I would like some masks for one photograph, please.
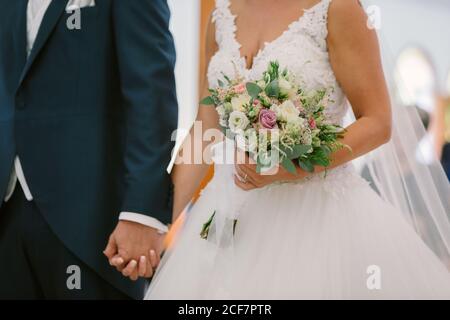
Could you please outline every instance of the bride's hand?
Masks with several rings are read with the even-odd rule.
[[[255,189],[262,188],[266,186],[270,185],[276,182],[293,181],[300,180],[308,176],[308,174],[299,168],[297,168],[297,174],[293,174],[284,169],[281,165],[274,168],[270,171],[262,174],[257,173],[256,164],[252,164],[247,154],[241,156],[246,158],[241,165],[241,163],[235,164],[236,172],[234,178],[236,185],[243,190],[248,191]]]
[[[135,281],[141,278],[152,278],[160,262],[160,258],[154,250],[150,250],[148,259],[145,255],[140,257],[139,261],[131,260],[121,271],[124,276],[130,278],[130,280]]]

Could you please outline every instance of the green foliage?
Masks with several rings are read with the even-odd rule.
[[[216,211],[213,212],[213,213],[206,223],[204,223],[204,224],[201,231],[200,236],[201,238],[206,240],[208,237],[211,225],[213,221],[216,214]]]
[[[274,80],[268,84],[265,90],[265,92],[269,97],[278,98],[280,91],[278,80]]]
[[[257,84],[250,82],[246,84],[246,86],[248,93],[253,99],[257,99],[259,95],[262,91],[262,90]]]
[[[322,166],[322,167],[326,167],[330,166],[331,162],[330,157],[329,148],[325,146],[321,146],[321,147],[315,149],[313,153],[310,155],[309,159],[313,165]]]
[[[215,105],[215,101],[213,97],[211,96],[207,96],[209,97],[206,97],[200,101],[200,104],[203,105]]]
[[[296,145],[291,148],[283,147],[282,146],[282,151],[288,159],[293,160],[297,159],[305,155],[312,150],[312,147],[308,145]]]
[[[232,82],[230,78],[224,73],[222,71],[222,75],[229,85],[233,83]]]
[[[292,174],[298,175],[297,174],[297,172],[296,167],[292,160],[291,160],[286,157],[284,157],[281,163],[282,167],[286,170]]]
[[[298,161],[298,163],[301,169],[307,172],[312,173],[315,171],[314,165],[313,164],[309,159],[301,158]]]

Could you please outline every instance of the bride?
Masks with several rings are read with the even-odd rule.
[[[298,175],[293,175],[281,169],[276,175],[258,175],[252,164],[233,165],[220,163],[224,153],[234,151],[234,144],[226,139],[213,147],[212,157],[216,161],[214,177],[190,212],[187,221],[178,235],[175,244],[164,257],[148,292],[146,299],[435,299],[450,299],[450,274],[442,262],[448,256],[448,208],[435,205],[430,211],[437,228],[424,230],[425,208],[421,212],[420,221],[416,221],[417,233],[407,217],[409,208],[403,207],[394,199],[382,199],[381,187],[376,191],[358,174],[352,161],[389,142],[397,123],[392,121],[390,101],[383,74],[376,33],[367,26],[367,16],[358,1],[338,0],[217,0],[207,37],[207,55],[210,61],[207,76],[209,87],[214,87],[226,75],[231,78],[242,76],[249,80],[259,79],[270,61],[276,61],[296,74],[302,86],[311,89],[334,87],[334,104],[325,111],[330,121],[342,124],[350,104],[356,120],[350,125],[343,141],[353,150],[340,150],[333,155],[332,167],[325,175],[319,167],[312,176],[297,167]],[[189,201],[209,168],[206,163],[196,165],[180,164],[175,167],[175,219]],[[213,107],[200,106],[198,117],[205,130],[218,127],[218,118]],[[217,239],[204,240],[200,236],[201,227],[216,212],[212,227]],[[239,211],[239,220],[233,236],[228,236],[225,215]],[[377,166],[371,171],[384,181],[387,173]],[[444,202],[448,200],[448,183],[435,193],[443,193]],[[439,241],[428,241],[426,233],[441,236]],[[185,148],[195,145],[194,141],[186,141]],[[202,139],[191,135],[191,139]],[[421,229],[424,240],[419,235]]]

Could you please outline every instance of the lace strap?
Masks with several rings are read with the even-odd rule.
[[[322,0],[315,6],[309,9],[305,10],[304,20],[301,29],[301,31],[306,33],[313,38],[313,39],[321,49],[326,50],[327,48],[328,24],[328,14],[330,5],[333,0]]]
[[[233,40],[235,32],[236,32],[235,17],[232,13],[230,8],[231,4],[229,0],[216,0],[216,7],[214,11],[212,16],[212,20],[215,24],[216,30],[216,41],[220,49],[231,49],[235,45]]]

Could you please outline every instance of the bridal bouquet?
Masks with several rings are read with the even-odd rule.
[[[224,75],[227,83],[219,81],[219,88],[209,90],[211,95],[202,100],[201,104],[215,106],[220,118],[220,124],[228,136],[244,142],[245,151],[256,161],[258,173],[270,166],[281,164],[286,170],[294,174],[296,173],[295,163],[304,170],[313,173],[315,166],[329,167],[331,161],[330,154],[345,146],[340,141],[346,131],[340,126],[329,122],[325,119],[324,112],[328,104],[332,102],[326,89],[320,90],[308,91],[302,88],[295,82],[295,78],[287,69],[280,71],[279,62],[271,62],[260,80],[253,82],[246,82],[242,79],[230,79]],[[269,161],[277,158],[277,162]]]
[[[316,166],[328,167],[331,163],[331,154],[345,146],[340,140],[346,132],[343,128],[326,120],[324,112],[328,104],[333,102],[327,89],[310,91],[303,88],[298,85],[293,74],[286,69],[281,72],[279,63],[275,61],[270,63],[267,70],[263,75],[262,79],[251,82],[245,82],[242,78],[230,79],[224,75],[225,82],[219,81],[217,88],[209,90],[210,95],[202,100],[201,104],[214,106],[218,112],[221,126],[227,136],[241,142],[239,144],[256,163],[256,170],[260,173],[279,165],[291,173],[296,174],[296,164],[306,171],[312,173]],[[201,237],[206,239],[214,216],[203,226]]]

